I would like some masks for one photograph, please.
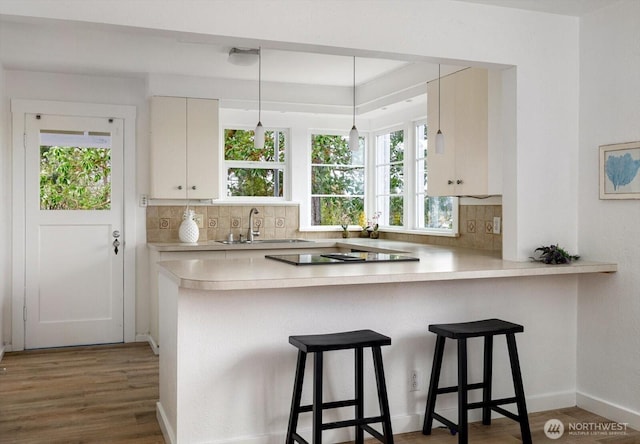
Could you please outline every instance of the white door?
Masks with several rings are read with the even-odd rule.
[[[123,342],[123,250],[124,246],[123,219],[123,119],[26,114],[25,193],[26,249],[25,296],[25,349],[48,347]]]

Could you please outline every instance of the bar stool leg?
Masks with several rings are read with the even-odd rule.
[[[485,336],[484,341],[484,366],[483,385],[484,383],[483,392],[483,402],[485,405],[482,410],[482,423],[485,425],[491,425],[491,408],[489,405],[492,399],[492,362],[493,340],[493,336]]]
[[[436,399],[443,357],[445,342],[445,337],[437,335],[434,357],[426,406],[426,408],[422,434],[426,435],[430,435],[432,430],[433,420],[433,416],[435,409]]]
[[[529,424],[522,378],[516,344],[515,335],[511,333],[506,335],[510,362],[511,366],[514,388],[519,419],[523,444],[531,444],[532,442],[531,433]]]
[[[458,444],[468,444],[468,393],[467,370],[467,338],[457,339],[458,345]]]
[[[355,418],[360,419],[364,418],[364,402],[363,395],[364,391],[363,376],[363,348],[355,348],[355,398],[356,402],[355,409]],[[360,425],[356,425],[356,429],[355,440],[356,444],[364,444],[364,431]]]
[[[393,444],[394,442],[391,424],[388,400],[383,364],[380,346],[374,346],[372,349],[374,361],[374,366],[380,411],[382,418],[382,426],[384,439],[386,444]]]
[[[312,420],[312,444],[322,444],[322,429],[323,397],[323,352],[315,352],[314,357],[313,395]]]
[[[294,388],[291,409],[286,439],[286,444],[294,444],[293,434],[297,432],[297,426],[299,415],[299,411],[302,393],[303,381],[306,359],[306,353],[299,350],[294,383]]]

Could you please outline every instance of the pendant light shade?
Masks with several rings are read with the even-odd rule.
[[[259,101],[258,106],[259,115],[258,122],[256,128],[254,132],[254,146],[256,149],[260,149],[264,148],[265,140],[265,133],[264,128],[261,122],[261,47],[258,48],[259,72],[259,83],[258,81],[259,91],[258,97]]]
[[[355,125],[354,125],[351,130],[349,134],[349,147],[350,151],[354,152],[358,150],[359,148],[359,134],[357,129]]]
[[[353,58],[353,125],[351,130],[349,134],[349,149],[353,152],[359,150],[359,134],[355,122],[356,107],[355,96],[356,89],[355,76],[355,55]]]
[[[438,154],[443,154],[445,150],[444,140],[444,136],[440,128],[441,114],[440,108],[441,100],[441,78],[440,63],[438,66],[438,130],[436,135],[435,146],[435,152]]]

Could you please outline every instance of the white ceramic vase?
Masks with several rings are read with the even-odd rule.
[[[181,242],[186,243],[197,243],[199,236],[199,230],[197,224],[194,219],[194,210],[186,210],[183,216],[183,220],[179,228],[179,238]]]

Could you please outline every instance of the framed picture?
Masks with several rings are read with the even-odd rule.
[[[600,199],[640,199],[640,142],[633,142],[629,143],[606,145],[600,146]]]

